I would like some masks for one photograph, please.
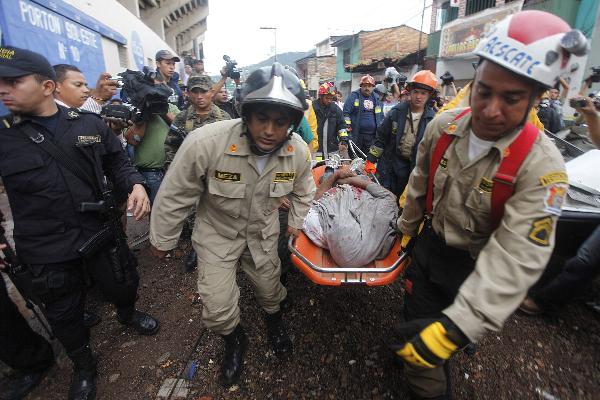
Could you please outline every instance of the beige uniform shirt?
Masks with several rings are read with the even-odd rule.
[[[214,265],[225,265],[237,261],[248,246],[256,266],[261,266],[270,261],[276,263],[277,254],[276,247],[279,231],[278,209],[284,196],[288,196],[291,202],[288,225],[300,230],[315,193],[315,186],[311,171],[310,154],[307,146],[297,133],[275,153],[270,156],[262,173],[258,173],[255,156],[251,153],[246,136],[241,136],[245,126],[240,119],[217,122],[201,127],[188,136],[179,149],[163,181],[152,209],[150,241],[158,250],[169,250],[176,247],[184,220],[188,214],[189,209],[197,204],[196,219],[192,239],[196,244],[201,261]]]
[[[400,230],[407,235],[416,236],[420,222],[424,216],[428,174],[433,151],[442,131],[457,136],[448,148],[438,167],[434,180],[433,215],[432,224],[435,231],[450,246],[468,251],[476,261],[475,269],[462,285],[452,305],[443,311],[473,342],[482,336],[486,329],[498,330],[526,296],[527,291],[537,280],[545,268],[554,246],[554,234],[556,222],[567,188],[567,181],[563,159],[555,145],[543,134],[539,135],[518,172],[514,195],[506,202],[503,218],[498,228],[492,232],[490,211],[493,179],[502,155],[518,134],[518,129],[497,141],[489,151],[470,161],[468,157],[470,114],[455,122],[451,121],[464,109],[455,109],[438,115],[428,126],[418,150],[417,164],[410,177],[405,208],[398,222]]]
[[[413,148],[416,140],[416,136],[418,129],[420,121],[423,112],[416,115],[413,115],[408,109],[407,118],[405,125],[403,135],[399,142],[399,153],[404,159],[411,160]]]

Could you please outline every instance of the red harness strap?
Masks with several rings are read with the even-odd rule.
[[[455,137],[454,135],[450,135],[444,132],[443,132],[437,143],[432,156],[428,178],[428,186],[426,196],[426,214],[430,216],[432,212],[433,196],[434,178],[438,167],[445,152]],[[452,122],[456,121],[471,112],[471,108],[466,108],[453,119]]]
[[[522,130],[514,141],[506,148],[501,162],[493,179],[494,183],[491,196],[491,216],[492,230],[495,230],[499,225],[504,213],[504,205],[514,192],[514,187],[517,173],[529,152],[539,133],[538,129],[532,124],[527,122]],[[429,171],[427,192],[426,197],[426,211],[427,215],[431,215],[433,207],[433,196],[434,180],[435,174],[443,156],[452,141],[455,137],[444,132],[436,144],[432,157]],[[468,113],[471,109],[466,109],[457,116],[453,121],[457,120]]]
[[[495,230],[499,225],[504,213],[504,205],[513,194],[517,173],[529,152],[539,133],[538,128],[528,121],[522,130],[515,140],[509,145],[505,151],[501,162],[493,179],[494,183],[491,196],[491,217],[492,229]]]

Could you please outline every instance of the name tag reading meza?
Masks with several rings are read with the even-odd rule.
[[[232,172],[228,172],[218,171],[219,170],[215,171],[215,178],[221,180],[226,181],[239,182],[241,179],[241,173]]]

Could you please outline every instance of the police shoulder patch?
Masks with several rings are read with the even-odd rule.
[[[553,228],[553,224],[552,217],[547,216],[545,217],[539,218],[533,221],[528,236],[528,240],[537,245],[545,247],[549,246]]]
[[[542,176],[539,178],[542,185],[544,186],[548,186],[554,184],[560,183],[567,184],[568,182],[568,177],[566,173],[564,172],[559,171],[557,172],[552,172]]]
[[[446,132],[449,134],[451,134],[455,132],[457,128],[457,127],[456,123],[452,122],[453,123],[450,123],[446,129]]]

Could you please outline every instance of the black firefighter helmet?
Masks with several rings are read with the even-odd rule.
[[[242,102],[241,105],[241,113],[244,118],[248,118],[248,109],[250,105],[269,104],[281,106],[291,109],[293,117],[292,122],[297,128],[303,116],[304,110],[308,109],[303,88],[298,77],[291,71],[285,68],[280,63],[276,62],[270,67],[263,67],[253,72],[246,80],[241,93]]]

